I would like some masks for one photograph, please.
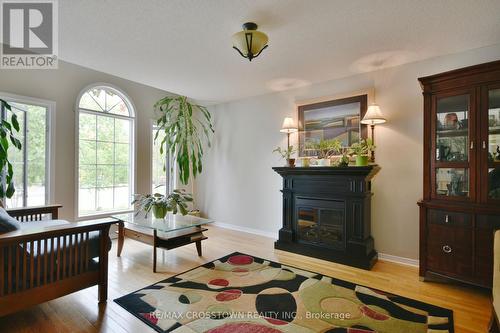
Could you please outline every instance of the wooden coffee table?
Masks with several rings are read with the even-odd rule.
[[[190,215],[183,216],[178,214],[169,214],[163,219],[157,219],[151,213],[147,215],[143,212],[116,215],[112,217],[118,220],[118,239],[117,256],[121,255],[125,236],[143,243],[148,244],[153,246],[153,272],[156,272],[157,264],[157,248],[172,249],[192,243],[196,244],[198,255],[202,256],[201,242],[208,238],[202,234],[208,229],[202,227],[215,221]]]

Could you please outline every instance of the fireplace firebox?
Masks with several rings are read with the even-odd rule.
[[[275,248],[328,260],[370,270],[377,258],[377,253],[374,248],[374,241],[371,235],[371,180],[380,169],[376,164],[365,167],[318,167],[302,168],[276,167],[272,169],[283,177],[283,226],[279,232],[279,238],[275,243]]]

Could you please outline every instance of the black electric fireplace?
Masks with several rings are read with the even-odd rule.
[[[366,167],[346,167],[342,168],[324,167],[297,168],[277,167],[273,169],[283,177],[283,226],[280,230],[278,239],[275,243],[275,248],[328,260],[370,270],[377,258],[377,253],[374,249],[374,242],[371,236],[371,180],[380,168],[374,164]]]

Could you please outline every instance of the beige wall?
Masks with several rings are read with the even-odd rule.
[[[277,145],[286,146],[286,137],[278,131],[285,116],[297,117],[296,104],[302,101],[330,96],[342,96],[352,92],[374,88],[376,100],[388,120],[387,124],[376,127],[377,161],[381,166],[381,171],[374,180],[372,232],[377,250],[381,253],[414,259],[418,258],[418,215],[417,202],[422,194],[422,136],[423,126],[422,97],[417,78],[452,69],[499,59],[500,45],[460,53],[424,61],[310,86],[290,91],[265,95],[234,102],[217,105],[211,108],[215,119],[216,133],[213,148],[206,153],[203,173],[195,183],[197,206],[208,216],[222,223],[276,235],[281,223],[281,177],[271,170],[271,166],[278,166],[284,164],[272,151]]]
[[[55,139],[55,166],[54,196],[53,203],[59,203],[63,205],[62,218],[73,220],[76,214],[75,195],[75,104],[79,93],[87,85],[100,82],[109,83],[119,88],[129,96],[136,108],[136,135],[137,139],[136,152],[136,193],[150,193],[151,166],[150,162],[151,148],[151,137],[150,133],[151,119],[153,118],[152,107],[155,101],[165,96],[167,92],[153,88],[90,69],[60,61],[58,70],[0,70],[0,92],[8,93],[49,100],[56,103]]]

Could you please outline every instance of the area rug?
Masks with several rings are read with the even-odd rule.
[[[240,253],[233,253],[222,258],[169,278],[115,300],[122,307],[159,332],[192,333],[206,332],[213,333],[273,333],[288,332],[309,333],[313,332],[336,333],[392,332],[397,333],[453,333],[453,314],[450,310],[345,281]]]

